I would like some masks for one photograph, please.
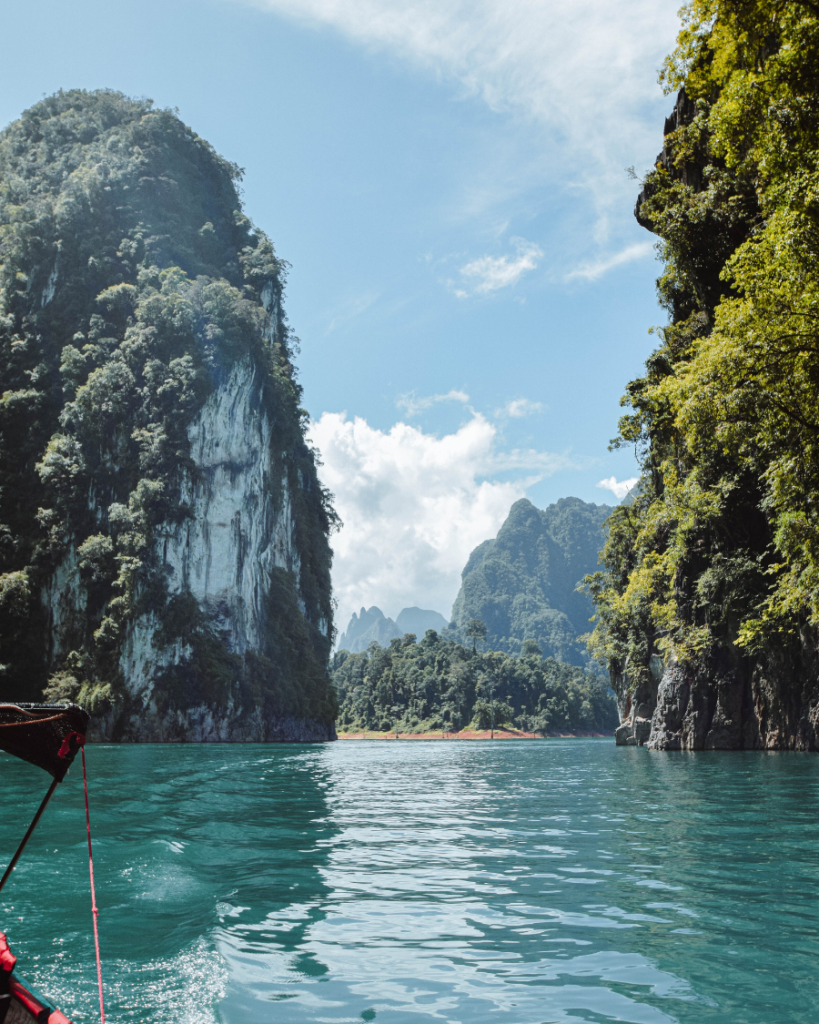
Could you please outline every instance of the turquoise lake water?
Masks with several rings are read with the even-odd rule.
[[[108,1020],[113,1024],[244,1024],[377,1021],[381,1024],[598,1022],[763,1024],[819,1022],[819,759],[815,755],[724,752],[674,755],[614,746],[612,739],[516,742],[344,742],[315,746],[90,746],[88,753],[92,823]],[[7,931],[22,974],[54,998],[77,1024],[98,1021],[80,765],[74,766],[53,801],[30,848],[0,898],[0,929]],[[0,754],[3,801],[2,857],[11,853],[49,779],[43,772]]]

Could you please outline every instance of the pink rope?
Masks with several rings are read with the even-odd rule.
[[[90,884],[92,901],[92,911],[96,957],[96,961],[99,993],[101,1020],[102,1024],[105,1024],[105,1019],[101,965],[101,961],[97,920],[99,912],[96,904],[91,837],[86,766],[84,745],[82,751],[83,776],[85,795],[85,801],[88,843]]]

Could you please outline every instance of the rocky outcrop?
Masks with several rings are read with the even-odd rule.
[[[358,653],[366,650],[369,644],[374,642],[383,647],[387,646],[391,640],[402,635],[394,620],[385,616],[377,606],[373,606],[368,609],[362,607],[359,613],[353,613],[347,628],[340,636],[338,640],[338,649]]]
[[[718,647],[696,667],[685,667],[672,660],[664,666],[659,658],[652,659],[651,681],[639,691],[630,688],[627,671],[615,681],[622,721],[615,734],[618,745],[644,745],[653,750],[714,750],[718,749],[819,750],[819,669],[815,645],[803,637],[803,642],[772,651],[759,658],[738,657],[732,648]]]
[[[669,525],[653,535],[661,550],[686,548],[673,573],[677,621],[659,626],[645,607],[634,619],[617,623],[624,663],[609,664],[621,718],[616,734],[618,745],[645,745],[654,750],[764,749],[775,750],[819,750],[819,635],[808,629],[796,640],[781,639],[758,651],[743,650],[736,642],[743,621],[754,621],[769,595],[775,532],[765,510],[770,500],[760,485],[762,461],[750,461],[742,473],[728,459],[717,468],[697,466],[699,492],[727,495],[720,515],[675,534],[679,515],[659,466],[687,463],[678,453],[694,454],[679,435],[664,434],[672,415],[659,427],[648,415],[643,421],[650,444],[645,450],[643,481],[654,503],[638,508],[631,536],[636,538],[649,520]],[[658,381],[688,356],[692,337],[708,331],[726,291],[724,271],[727,262],[763,220],[751,175],[732,176],[709,142],[708,102],[701,98],[695,103],[682,88],[664,128],[663,148],[645,182],[634,213],[639,223],[669,244],[669,262],[658,286],[673,320],[663,346],[648,359],[646,378],[629,386],[629,395],[642,397],[633,405],[643,417],[657,396],[646,398]],[[699,658],[689,665],[651,655],[658,633],[674,640],[692,626],[700,630]],[[616,557],[610,547],[607,554],[623,578],[632,573],[646,553],[626,544]],[[688,125],[684,147],[674,133]],[[745,567],[733,578],[725,567],[729,565]]]
[[[191,511],[182,522],[167,522],[156,528],[155,552],[167,581],[168,594],[191,596],[231,653],[241,656],[264,647],[271,572],[277,568],[298,580],[302,563],[294,538],[293,507],[287,479],[276,478],[282,466],[271,456],[276,444],[272,424],[261,400],[258,369],[249,357],[236,363],[188,428],[191,461],[181,486],[181,499]],[[224,702],[169,707],[162,691],[169,669],[188,663],[194,650],[184,637],[166,638],[163,617],[151,608],[127,623],[118,664],[128,699],[92,718],[91,738],[101,740],[165,742],[307,742],[335,739],[334,725],[247,705],[231,693]],[[41,593],[47,617],[51,664],[58,663],[87,613],[87,592],[81,584],[76,546],[71,548]],[[329,627],[325,619],[318,626],[326,637]]]
[[[643,745],[648,742],[651,730],[651,723],[657,701],[657,688],[663,673],[663,660],[655,656],[650,660],[648,678],[643,673],[639,685],[632,681],[627,664],[623,672],[613,673],[612,686],[617,697],[621,719],[621,723],[615,731],[615,740],[618,745]]]

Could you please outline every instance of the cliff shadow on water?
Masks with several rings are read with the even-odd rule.
[[[94,714],[94,738],[143,741],[316,740],[332,738],[336,706],[327,671],[332,632],[329,533],[337,522],[329,494],[319,484],[293,361],[296,343],[282,306],[285,268],[268,238],[244,217],[237,189],[242,174],[172,113],[109,91],[72,91],[45,98],[0,134],[0,375],[0,665],[0,698],[78,700]]]

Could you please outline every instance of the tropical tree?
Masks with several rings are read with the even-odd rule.
[[[474,618],[469,620],[464,631],[465,635],[473,641],[473,652],[476,653],[477,640],[485,641],[487,634],[487,626],[479,619]]]

